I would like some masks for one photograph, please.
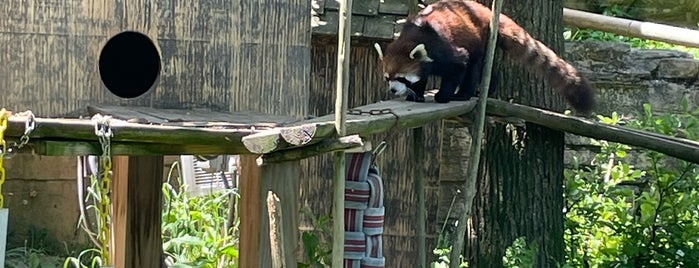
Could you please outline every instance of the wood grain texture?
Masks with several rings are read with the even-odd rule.
[[[245,0],[233,5],[237,16],[233,18],[233,24],[239,26],[234,29],[229,44],[235,52],[232,57],[231,75],[237,89],[230,91],[230,111],[245,110],[280,115],[290,115],[300,119],[306,115],[308,110],[311,36],[311,3],[307,0]]]
[[[298,119],[304,118],[308,113],[309,98],[311,34],[311,2],[307,0],[244,0],[231,2],[233,9],[232,24],[238,26],[232,29],[228,45],[234,50],[230,72],[235,89],[229,92],[229,110],[235,111],[247,110],[260,113],[289,116]],[[244,184],[255,184],[241,193],[241,267],[272,267],[269,234],[269,220],[264,202],[269,189],[278,195],[284,212],[282,222],[283,247],[288,250],[285,263],[290,267],[296,267],[295,252],[297,244],[297,234],[300,170],[299,160],[255,167],[255,160],[246,155],[242,171],[253,169],[261,169],[256,172],[257,181],[241,180],[241,187],[250,187]],[[247,209],[246,204],[255,206]]]
[[[163,156],[132,156],[116,158],[114,170],[115,170],[113,189],[113,208],[115,217],[113,223],[113,242],[114,248],[112,260],[114,267],[136,268],[143,267],[164,267],[163,258],[161,223],[161,190],[163,174]]]
[[[235,52],[228,44],[233,36],[233,2],[216,0],[183,1],[161,0],[154,1],[136,0],[108,1],[100,0],[35,1],[7,0],[0,7],[0,15],[4,18],[0,23],[0,42],[6,45],[0,46],[0,87],[3,91],[0,95],[0,105],[16,111],[30,109],[40,116],[63,116],[84,114],[84,107],[89,104],[136,105],[163,108],[194,108],[205,107],[220,111],[228,111],[230,91],[236,88],[231,74],[232,56]],[[162,59],[162,70],[159,82],[153,90],[138,98],[130,100],[119,99],[104,88],[99,77],[97,61],[102,47],[110,37],[124,30],[134,30],[145,34],[151,38],[160,51]]]

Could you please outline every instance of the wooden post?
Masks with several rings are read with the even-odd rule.
[[[283,223],[282,219],[283,215],[279,198],[271,191],[268,191],[267,200],[267,206],[270,230],[269,235],[271,247],[273,268],[277,268],[288,267],[284,261],[286,252],[283,243],[282,227]]]
[[[490,31],[489,39],[486,49],[486,56],[482,75],[478,109],[476,116],[476,123],[473,134],[473,144],[471,147],[471,161],[469,161],[469,170],[464,185],[462,193],[465,211],[461,214],[459,219],[450,254],[450,268],[456,268],[460,267],[460,256],[464,246],[464,241],[468,224],[467,223],[476,193],[477,177],[480,164],[482,142],[484,135],[484,126],[485,122],[487,101],[491,78],[498,31]],[[490,29],[499,29],[499,19],[504,0],[493,0],[491,9],[493,14],[490,20]]]
[[[352,0],[340,0],[339,15],[338,45],[336,93],[335,112],[335,126],[337,133],[341,137],[346,135],[346,116],[348,101],[349,71],[351,14],[352,10]],[[344,204],[345,186],[345,152],[339,151],[334,153],[334,159],[333,200],[333,207],[332,212],[333,226],[332,267],[338,268],[343,266],[345,235],[344,230],[345,221],[344,216],[345,208]]]
[[[241,155],[240,185],[241,195],[240,210],[241,214],[240,237],[240,267],[273,267],[270,237],[270,221],[266,201],[268,192],[272,191],[279,199],[278,209],[285,212],[280,216],[280,241],[285,252],[295,254],[284,254],[285,267],[296,267],[295,253],[298,239],[297,217],[299,194],[300,162],[294,161],[264,164],[260,167],[257,163],[258,155]]]
[[[113,156],[112,210],[112,253],[113,267],[124,268],[157,267],[164,267],[163,262],[161,231],[161,192],[163,173],[163,156]]]
[[[235,26],[231,40],[225,43],[225,47],[232,49],[232,64],[228,67],[232,77],[229,98],[230,102],[229,111],[246,111],[287,116],[301,119],[308,115],[308,109],[310,93],[311,29],[311,0],[240,0],[231,5],[236,15],[232,19]],[[268,190],[274,192],[279,198],[283,212],[282,225],[282,233],[286,258],[285,263],[290,267],[296,267],[295,255],[297,243],[298,209],[301,165],[299,160],[265,164],[259,167],[256,162],[258,155],[241,155],[240,185],[240,267],[272,267],[269,234],[269,220],[265,201]]]

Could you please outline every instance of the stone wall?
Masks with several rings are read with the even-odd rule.
[[[606,42],[587,41],[585,42],[567,42],[565,57],[573,63],[594,85],[597,90],[598,108],[594,111],[598,114],[609,116],[614,111],[627,116],[633,117],[643,112],[643,103],[650,103],[653,111],[667,113],[681,111],[680,102],[683,97],[687,97],[689,106],[692,110],[699,105],[699,60],[693,58],[692,54],[670,50],[635,49],[626,44]],[[578,157],[583,163],[589,163],[598,149],[591,145],[588,138],[570,134],[566,134],[567,147],[565,157],[566,163],[570,165],[574,157]],[[629,154],[630,161],[635,162],[633,154]]]
[[[584,42],[567,42],[565,58],[572,62],[594,85],[598,92],[599,105],[595,111],[599,114],[609,114],[613,111],[624,113],[642,112],[642,103],[650,102],[654,110],[668,112],[677,110],[682,96],[687,96],[690,102],[690,107],[695,107],[699,102],[699,84],[696,77],[699,72],[699,61],[690,54],[678,51],[664,50],[635,49],[626,44],[606,42],[588,41]]]

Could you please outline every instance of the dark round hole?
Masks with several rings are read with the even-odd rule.
[[[125,31],[114,36],[106,43],[101,52],[99,59],[99,71],[101,79],[107,89],[114,94],[123,98],[134,98],[140,96],[148,91],[155,83],[161,69],[161,61],[160,56],[156,47],[149,37],[143,34],[132,31]]]

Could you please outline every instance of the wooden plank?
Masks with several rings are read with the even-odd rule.
[[[184,155],[188,154],[201,155],[222,155],[227,154],[231,155],[249,153],[246,149],[237,147],[216,145],[182,144],[166,144],[148,143],[126,142],[112,142],[112,155]],[[101,154],[101,148],[98,142],[51,140],[35,139],[22,149],[21,153],[32,153],[40,155],[53,156],[95,155]]]
[[[135,268],[142,267],[164,267],[163,258],[161,232],[161,192],[163,172],[163,156],[132,156],[130,157],[115,157],[113,168],[115,172],[112,197],[112,202],[114,214],[113,227],[114,259],[115,267]]]
[[[112,223],[111,229],[112,235],[112,245],[110,252],[113,261],[112,265],[115,267],[125,267],[126,255],[127,235],[128,217],[127,219],[128,201],[128,181],[129,157],[125,156],[114,156],[112,159],[113,165],[112,200],[112,213],[111,211]]]
[[[475,107],[475,101],[455,102],[439,104],[433,102],[432,97],[428,96],[425,103],[408,102],[403,100],[393,100],[357,107],[351,110],[367,112],[374,111],[384,111],[384,113],[375,115],[357,115],[351,114],[347,115],[347,135],[359,134],[361,137],[384,132],[394,127],[405,128],[413,128],[445,118],[455,117],[469,112]],[[293,126],[259,132],[242,138],[243,142],[247,144],[262,144],[254,140],[277,140],[278,142],[269,144],[274,147],[256,148],[247,147],[252,152],[270,152],[283,149],[298,147],[283,141],[280,136],[280,129],[297,127],[309,124],[315,124],[315,132],[308,144],[313,144],[335,135],[334,113],[298,123],[298,126]]]
[[[185,144],[191,144],[229,146],[240,149],[244,148],[241,141],[243,136],[253,133],[253,129],[224,129],[150,125],[131,123],[114,119],[111,123],[111,128],[114,133],[113,141],[122,142]],[[30,139],[47,138],[61,140],[72,140],[97,141],[94,123],[88,119],[68,119],[36,118],[36,128],[30,135]],[[23,117],[12,116],[9,120],[6,136],[18,138],[23,134],[25,121]]]
[[[240,175],[239,179],[240,189],[240,246],[240,267],[259,267],[259,255],[265,255],[260,252],[261,220],[259,214],[262,209],[262,199],[258,198],[258,194],[261,193],[261,170],[256,163],[257,155],[240,155]]]
[[[352,13],[355,14],[370,16],[373,16],[378,14],[379,4],[380,0],[355,0],[352,6]],[[352,20],[353,19],[359,18],[359,16],[353,16]]]
[[[408,3],[408,1],[404,0],[382,0],[379,6],[379,12],[385,14],[403,15],[407,15],[409,10]]]
[[[292,117],[250,112],[248,111],[239,111],[227,113],[219,112],[203,109],[196,110],[184,109],[158,109],[149,107],[135,106],[126,107],[120,106],[88,106],[88,111],[92,114],[96,114],[109,115],[118,119],[135,121],[141,123],[156,123],[162,125],[203,126],[255,126],[259,128],[272,127],[290,123],[296,120]]]
[[[394,26],[397,16],[389,15],[381,15],[367,18],[365,23],[364,30],[364,36],[367,37],[386,39],[394,39]]]

